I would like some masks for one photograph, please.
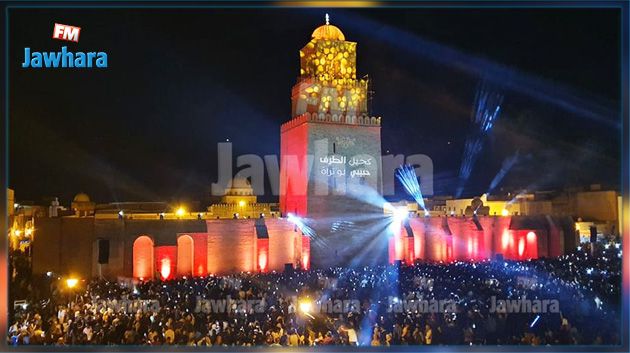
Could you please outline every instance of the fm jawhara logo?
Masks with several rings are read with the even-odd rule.
[[[32,51],[30,47],[24,47],[24,59],[22,63],[22,68],[94,68],[108,68],[108,57],[106,52],[85,52],[79,51],[73,52],[68,50],[67,46],[62,46],[59,52],[50,52]],[[60,40],[78,43],[81,31],[80,27],[55,23],[53,29],[52,38]]]

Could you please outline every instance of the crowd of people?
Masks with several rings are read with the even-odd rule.
[[[111,282],[100,280],[82,282],[74,289],[67,288],[54,276],[49,276],[50,292],[43,298],[29,298],[27,304],[16,308],[7,337],[9,345],[177,345],[200,346],[308,346],[331,345],[380,346],[401,345],[524,345],[619,344],[621,329],[621,252],[619,244],[610,243],[594,249],[586,247],[558,258],[521,261],[494,261],[435,263],[418,263],[408,266],[380,266],[357,268],[336,268],[276,273],[244,273],[228,276],[213,276],[139,282]],[[527,300],[558,304],[541,310],[528,305],[496,310],[497,301],[523,301]],[[452,305],[411,305],[421,303],[447,303]]]

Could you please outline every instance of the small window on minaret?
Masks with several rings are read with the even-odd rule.
[[[333,143],[333,154],[336,153],[336,143]]]

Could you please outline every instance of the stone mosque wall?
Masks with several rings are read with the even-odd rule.
[[[264,219],[265,231],[257,230],[255,225],[262,220],[247,219],[198,221],[194,220],[120,220],[69,217],[65,218],[42,218],[37,220],[37,241],[33,249],[33,272],[40,275],[49,272],[86,278],[101,276],[111,279],[134,277],[134,267],[142,266],[145,276],[171,278],[184,275],[202,276],[210,274],[225,274],[243,271],[255,272],[284,271],[286,263],[298,268],[311,268],[311,253],[321,245],[322,239],[310,239],[285,218]],[[485,216],[477,217],[451,217],[414,217],[388,235],[385,230],[377,241],[364,241],[364,249],[354,249],[356,258],[370,252],[369,247],[385,248],[391,263],[399,260],[409,263],[416,261],[462,261],[490,259],[499,254],[508,260],[562,256],[567,246],[575,241],[573,223],[562,217],[538,216]],[[352,237],[365,237],[365,233],[355,224],[334,224],[342,234],[352,233]],[[332,244],[327,239],[323,249],[328,249],[327,253],[317,255],[329,257],[346,256],[333,249],[349,249],[343,242]],[[109,240],[109,257],[106,264],[98,264],[99,240]],[[134,245],[139,238],[144,238],[148,253],[143,257],[134,257]],[[183,260],[185,264],[178,269],[177,264]]]
[[[254,220],[250,219],[237,219],[233,220],[211,220],[207,221],[208,274],[221,274],[245,271],[256,271],[255,259],[256,241],[256,236],[254,226]]]
[[[177,262],[182,253],[177,250],[178,239],[188,236],[193,243],[180,243],[192,248],[192,261],[186,263],[186,271],[195,276],[201,276],[209,274],[223,274],[244,271],[256,272],[260,270],[257,265],[257,238],[254,219],[192,220],[130,220],[67,217],[68,218],[42,218],[37,220],[37,241],[33,249],[33,272],[37,274],[53,273],[88,278],[101,276],[112,279],[119,277],[132,277],[134,273],[134,244],[139,237],[148,237],[153,256],[145,266],[154,277],[159,277],[168,266],[169,278],[178,274]],[[287,219],[271,218],[265,220],[269,236],[268,265],[262,271],[282,271],[287,263],[295,265],[302,259],[302,235]],[[107,263],[98,264],[99,244],[101,240],[109,241],[109,257]]]
[[[402,226],[394,231],[389,243],[389,262],[401,261],[411,263],[418,260],[435,262],[462,261],[476,261],[495,258],[498,254],[506,259],[517,260],[544,257],[556,257],[565,254],[565,241],[574,238],[574,231],[566,217],[536,216],[483,216],[477,217],[446,216],[442,217],[416,217],[408,219],[408,227]]]

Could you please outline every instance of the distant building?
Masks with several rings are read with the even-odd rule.
[[[480,201],[482,206],[478,209],[472,206],[473,201],[475,198],[446,200],[446,205],[445,210],[447,215],[463,215],[472,216],[473,214],[494,216],[523,215],[533,216],[536,215],[547,215],[552,214],[552,202],[545,200],[536,200],[534,194],[518,194],[507,199],[491,198],[485,194],[477,198]]]
[[[237,178],[232,181],[231,186],[226,189],[220,203],[209,206],[208,209],[209,217],[222,219],[239,218],[258,218],[262,215],[265,217],[278,217],[280,214],[277,203],[258,203],[257,198],[251,185],[247,179],[241,178]]]
[[[8,230],[9,248],[15,251],[19,250],[25,252],[30,250],[34,236],[34,223],[35,217],[41,214],[41,207],[28,205],[21,205],[15,202],[15,197],[14,190],[10,189],[7,189],[8,223]]]
[[[576,221],[576,228],[582,241],[589,241],[591,233],[591,226],[595,227],[599,237],[616,236],[620,236],[622,227],[622,222],[621,197],[618,192],[611,190],[603,190],[597,185],[592,185],[590,190],[564,193],[554,200],[554,213],[558,213],[562,212],[571,214]]]
[[[81,217],[90,216],[94,214],[95,208],[95,203],[91,201],[88,195],[84,193],[78,193],[74,198],[71,205],[71,209],[74,211],[76,216]]]

